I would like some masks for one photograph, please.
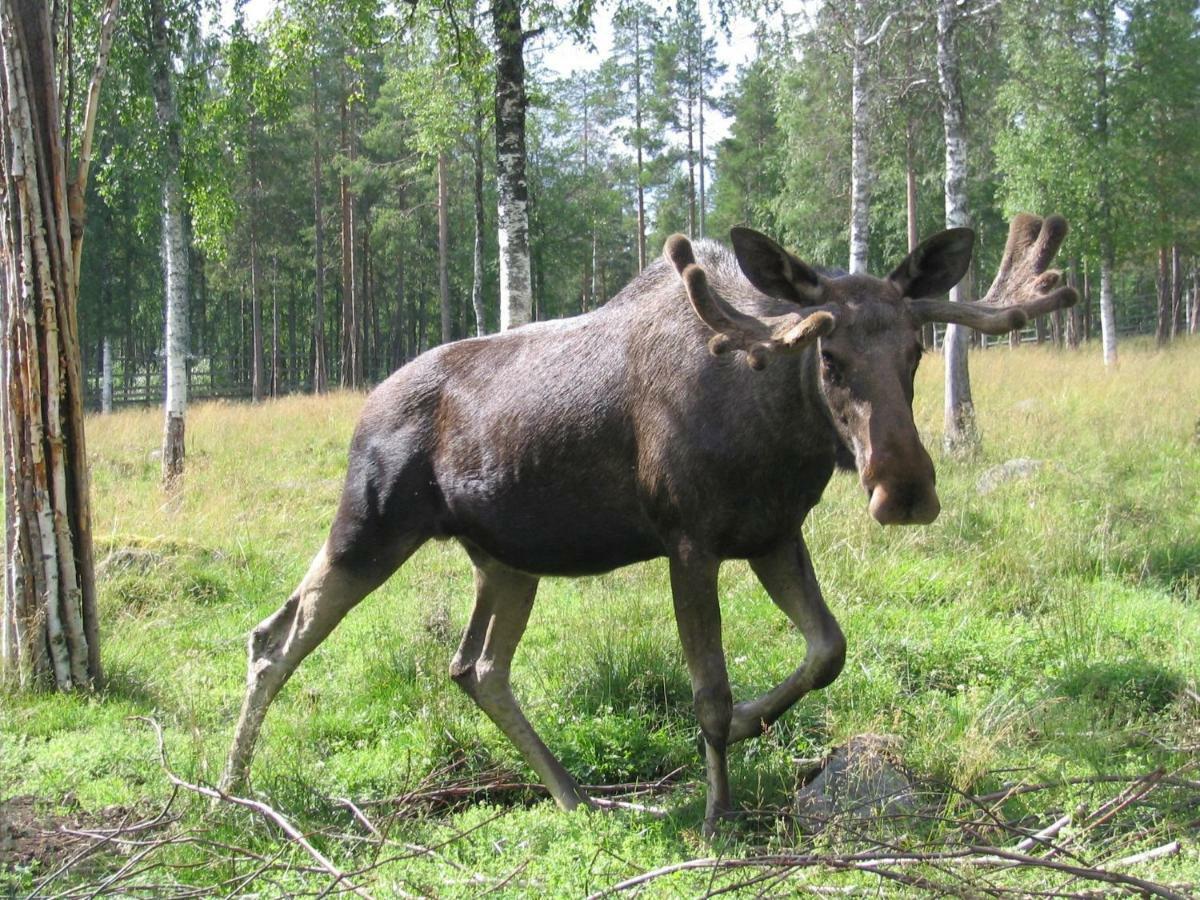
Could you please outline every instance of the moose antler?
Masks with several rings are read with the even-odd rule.
[[[668,238],[664,246],[664,256],[674,267],[684,284],[688,298],[698,317],[715,333],[708,343],[709,351],[717,356],[733,350],[745,351],[750,368],[761,371],[765,366],[770,353],[794,353],[833,331],[835,321],[831,312],[820,310],[807,314],[791,314],[763,319],[742,313],[710,289],[706,274],[696,262],[690,240],[680,233]]]
[[[1075,289],[1061,284],[1061,271],[1047,268],[1068,232],[1067,220],[1056,214],[1043,219],[1028,213],[1020,213],[1012,220],[1003,258],[993,283],[982,300],[975,302],[951,302],[929,299],[911,300],[908,305],[918,321],[962,324],[988,334],[1003,334],[1023,327],[1029,319],[1073,305],[1079,300]]]

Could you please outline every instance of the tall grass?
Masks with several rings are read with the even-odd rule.
[[[735,792],[751,808],[787,807],[796,778],[793,758],[815,756],[865,730],[894,733],[909,767],[963,790],[987,791],[1003,781],[1177,767],[1191,760],[1179,737],[1200,719],[1183,689],[1200,678],[1200,445],[1200,343],[1190,339],[1165,351],[1129,344],[1117,372],[1105,372],[1097,356],[1028,347],[977,352],[970,360],[984,450],[967,462],[940,455],[941,360],[931,356],[919,371],[916,419],[938,467],[943,516],[926,529],[882,530],[869,517],[855,479],[838,475],[805,527],[818,575],[851,643],[847,669],[832,687],[805,700],[762,739],[734,752]],[[108,687],[98,695],[0,697],[0,795],[35,794],[51,812],[68,801],[88,811],[160,800],[167,792],[151,733],[128,717],[152,714],[164,724],[173,765],[186,777],[214,781],[245,683],[245,634],[285,599],[321,542],[335,507],[360,394],[245,404],[203,403],[189,413],[187,471],[181,492],[168,498],[158,485],[159,412],[130,410],[88,420]],[[696,854],[702,805],[688,687],[674,630],[665,565],[656,561],[585,580],[546,580],[513,669],[517,693],[548,742],[583,782],[653,781],[681,767],[686,784],[664,798],[670,818],[558,813],[545,801],[513,807],[449,849],[457,866],[498,879],[522,864],[519,892],[578,894],[629,873]],[[462,773],[524,767],[513,749],[446,677],[446,664],[471,606],[469,564],[456,545],[432,543],[354,612],[299,670],[270,711],[255,765],[254,786],[267,800],[315,829],[345,817],[328,798],[380,799],[398,796],[454,759]],[[722,570],[726,646],[736,696],[745,697],[783,678],[803,656],[803,641],[766,598],[745,564],[733,562]],[[470,885],[452,885],[455,868],[425,857],[377,872],[377,892],[475,893]],[[476,802],[396,825],[398,839],[419,843],[481,824],[499,810]],[[1039,472],[980,495],[975,484],[987,468],[1017,456],[1042,461]],[[746,824],[728,847],[788,846],[798,838],[787,828]],[[276,837],[239,818],[220,825],[229,841],[269,850]],[[1193,852],[1156,865],[1166,874],[1200,875]],[[0,875],[28,886],[35,872]]]

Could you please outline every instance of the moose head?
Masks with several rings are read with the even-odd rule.
[[[960,281],[970,265],[974,236],[972,229],[954,228],[935,234],[917,247],[884,279],[866,275],[830,276],[817,271],[760,232],[735,227],[730,234],[738,263],[749,282],[767,296],[797,304],[797,312],[763,319],[741,312],[710,288],[705,271],[696,263],[689,240],[678,234],[668,240],[664,253],[683,279],[693,310],[714,333],[708,345],[713,355],[742,350],[751,369],[763,369],[773,355],[800,353],[813,346],[819,351],[820,389],[838,440],[853,457],[873,517],[882,524],[929,524],[940,512],[933,464],[919,437],[912,415],[915,375],[923,353],[919,329],[928,322],[965,324],[987,334],[1003,334],[1024,326],[1029,318],[1075,304],[1078,295],[1049,264],[1068,232],[1065,219],[1022,214],[1013,219],[1001,267],[987,295],[979,302],[949,302],[940,298]]]

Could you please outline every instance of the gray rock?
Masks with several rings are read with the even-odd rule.
[[[917,803],[912,784],[902,769],[897,753],[898,739],[892,736],[865,733],[855,737],[827,757],[818,775],[796,793],[795,811],[804,823],[820,825],[835,817],[867,819],[882,815],[904,815],[915,811]]]
[[[1003,484],[1014,481],[1028,479],[1041,470],[1045,465],[1044,461],[1024,458],[1016,458],[993,467],[984,472],[977,481],[976,487],[978,494],[985,495],[990,493]]]

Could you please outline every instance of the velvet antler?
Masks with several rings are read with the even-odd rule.
[[[932,299],[911,300],[908,305],[918,320],[926,322],[945,322],[965,325],[988,334],[1003,334],[1023,327],[1029,319],[1073,305],[1079,300],[1075,289],[1061,284],[1061,271],[1047,268],[1068,232],[1067,221],[1057,214],[1044,218],[1022,212],[1012,220],[1005,250],[998,272],[988,292],[981,301],[955,303]]]
[[[833,315],[826,310],[761,319],[741,312],[711,290],[704,270],[697,264],[689,238],[676,233],[665,242],[664,257],[673,265],[683,282],[690,302],[698,317],[716,334],[707,342],[711,353],[718,355],[734,350],[745,351],[750,368],[760,370],[765,367],[769,354],[797,352],[833,330],[835,323]]]

